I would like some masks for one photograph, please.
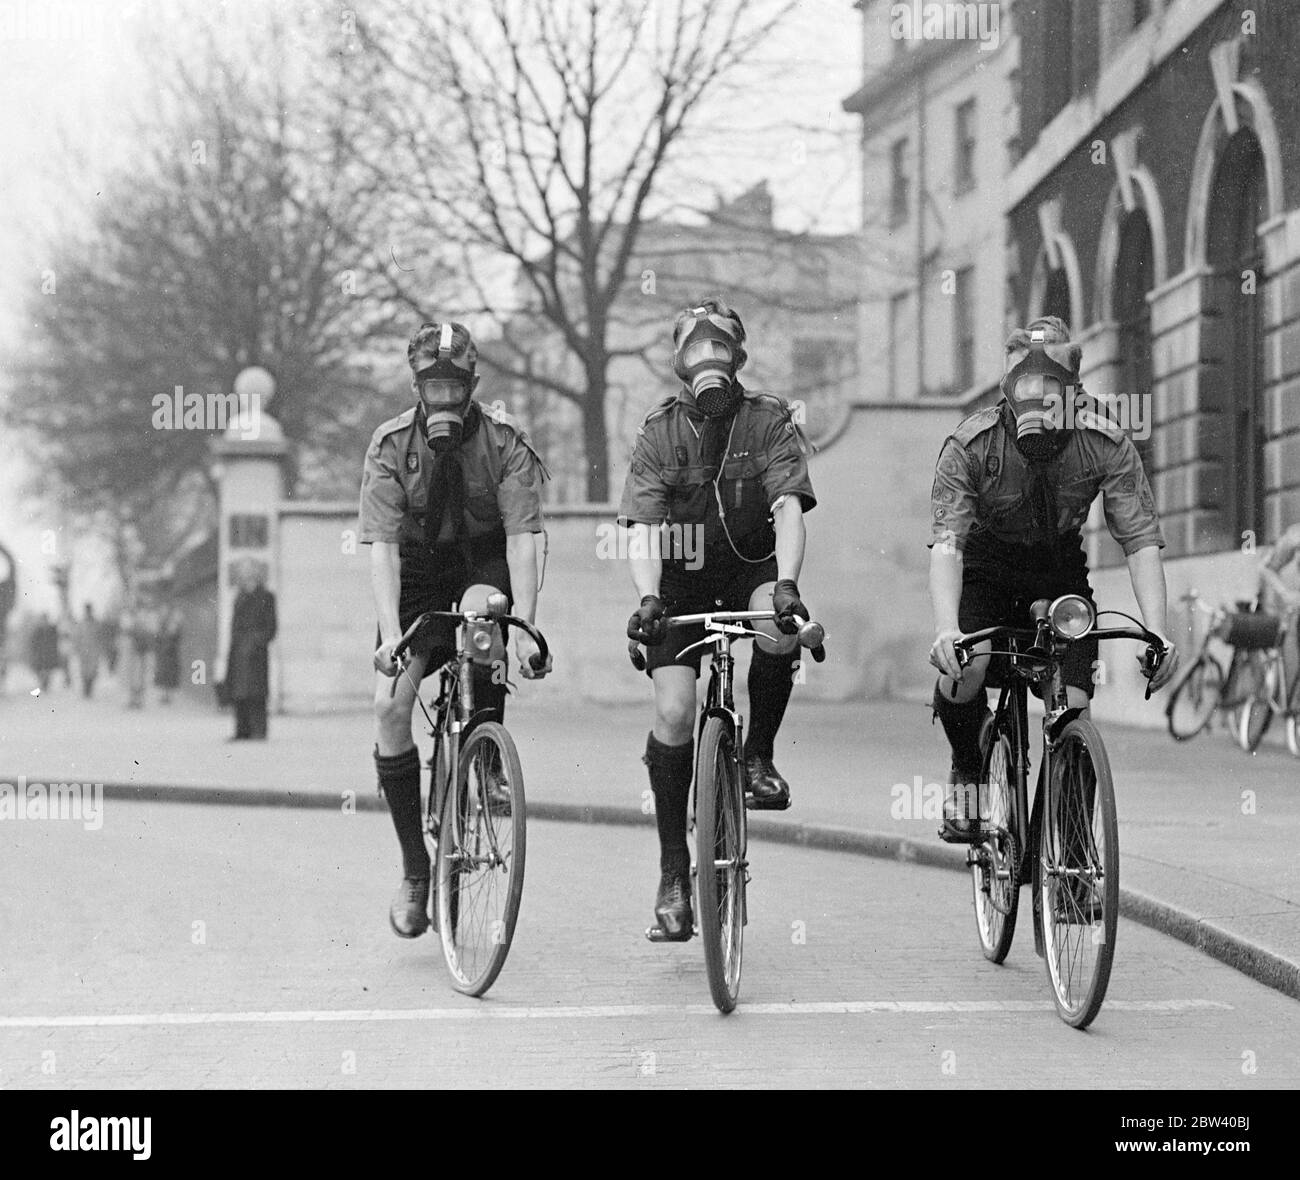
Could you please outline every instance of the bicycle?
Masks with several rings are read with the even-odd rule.
[[[998,965],[1006,959],[1015,932],[1021,883],[1031,880],[1035,953],[1044,958],[1058,1015],[1074,1028],[1085,1029],[1101,1009],[1109,979],[1118,923],[1119,879],[1117,816],[1112,773],[1100,733],[1079,707],[1069,707],[1062,662],[1071,644],[1090,636],[1100,639],[1133,639],[1149,644],[1141,664],[1148,678],[1158,669],[1168,651],[1158,637],[1125,614],[1134,627],[1098,629],[1095,605],[1077,594],[1038,600],[1031,606],[1032,627],[995,626],[965,635],[955,643],[959,664],[968,665],[977,644],[992,641],[992,655],[1004,658],[998,704],[982,735],[981,790],[988,798],[977,805],[978,821],[967,843],[979,940],[985,957]],[[1032,811],[1028,801],[1028,689],[1033,682],[1043,687],[1042,753]]]
[[[414,684],[434,745],[429,761],[430,781],[424,804],[423,828],[433,870],[430,916],[438,932],[453,988],[466,995],[481,997],[496,980],[508,956],[521,903],[526,857],[526,806],[521,765],[513,739],[500,721],[477,723],[463,745],[461,735],[475,714],[470,666],[475,653],[487,653],[493,646],[494,623],[518,627],[532,637],[539,649],[529,662],[536,672],[546,666],[549,651],[545,639],[534,626],[507,613],[509,605],[504,593],[489,596],[486,611],[429,611],[413,621],[394,649],[400,675],[409,675],[409,648],[416,635],[435,618],[456,622],[455,654],[438,669],[439,685],[431,716]]]
[[[1295,633],[1298,608],[1288,608],[1280,616],[1259,615],[1262,641],[1269,641],[1268,646],[1254,653],[1258,661],[1259,673],[1254,682],[1252,694],[1240,707],[1237,740],[1247,753],[1256,752],[1275,715],[1284,716],[1287,747],[1293,756],[1300,756],[1300,736],[1297,732],[1297,716],[1300,712],[1300,667],[1292,677],[1287,674],[1283,648],[1289,637]]]
[[[1246,709],[1247,704],[1261,696],[1261,689],[1272,691],[1268,683],[1272,661],[1268,653],[1275,652],[1280,640],[1278,618],[1255,611],[1250,601],[1237,601],[1235,611],[1204,605],[1194,588],[1180,597],[1191,615],[1190,630],[1195,630],[1194,618],[1197,610],[1210,617],[1195,658],[1171,692],[1165,711],[1170,734],[1177,741],[1188,741],[1210,725],[1216,715],[1224,716],[1236,742],[1250,753],[1257,747],[1272,716],[1271,710]],[[1232,653],[1226,677],[1219,659],[1208,649],[1215,638],[1230,646]]]
[[[746,891],[749,879],[747,852],[746,777],[743,749],[743,719],[734,706],[734,658],[730,649],[735,640],[756,638],[760,634],[746,624],[777,618],[773,610],[708,612],[667,618],[668,627],[703,625],[707,636],[683,650],[712,647],[708,688],[700,710],[693,781],[694,831],[696,854],[691,874],[711,996],[716,1007],[725,1014],[735,1009],[739,994],[743,954],[743,927],[747,924]],[[822,625],[804,620],[798,630],[798,641],[819,662],[825,659]],[[627,650],[636,670],[645,671],[646,661],[637,641],[631,639]],[[666,941],[661,928],[655,926],[645,932],[650,941]]]

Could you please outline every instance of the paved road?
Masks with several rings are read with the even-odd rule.
[[[976,950],[965,881],[954,873],[859,857],[756,843],[742,1009],[725,1019],[710,1007],[699,943],[659,948],[643,940],[653,886],[653,835],[645,830],[533,822],[523,915],[511,958],[488,1000],[470,1001],[450,991],[432,938],[402,943],[387,928],[384,911],[397,874],[390,826],[382,814],[116,803],[98,832],[67,822],[13,824],[0,874],[0,1087],[359,1087],[457,1085],[644,1087],[795,1085],[1276,1088],[1300,1085],[1300,1005],[1175,941],[1124,922],[1107,1006],[1090,1033],[1070,1031],[1055,1016],[1027,929],[1003,969],[985,963]]]

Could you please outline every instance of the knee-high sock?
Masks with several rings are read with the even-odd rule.
[[[745,741],[745,754],[772,758],[775,737],[783,719],[793,686],[792,668],[798,652],[783,654],[767,653],[754,646],[748,677],[748,689],[750,716],[749,731]]]
[[[981,727],[989,711],[986,698],[982,691],[968,702],[959,703],[945,697],[937,680],[933,700],[934,715],[941,723],[952,750],[953,762],[962,782],[978,782],[982,758],[979,741]]]
[[[648,768],[655,804],[660,846],[661,872],[689,872],[690,859],[686,837],[688,800],[693,767],[693,739],[678,747],[662,744],[651,732],[648,736],[644,760]]]
[[[375,752],[375,757],[380,789],[387,800],[401,849],[405,876],[419,878],[430,877],[430,865],[423,837],[420,810],[420,761],[417,749],[413,747],[401,754],[390,756],[383,756]]]

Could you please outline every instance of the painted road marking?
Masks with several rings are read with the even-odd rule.
[[[167,1013],[0,1017],[0,1029],[188,1025],[408,1022],[520,1019],[568,1020],[649,1017],[716,1016],[713,1005],[499,1006],[490,1003],[451,1008],[216,1012],[177,1012]],[[1051,1001],[929,1001],[867,1000],[799,1003],[794,1002],[741,1004],[739,1011],[745,1016],[780,1016],[967,1013],[986,1014],[1052,1012],[1055,1006]],[[1107,1011],[1151,1013],[1205,1010],[1232,1011],[1233,1005],[1221,1001],[1197,999],[1175,1000],[1113,1000],[1104,1005]]]

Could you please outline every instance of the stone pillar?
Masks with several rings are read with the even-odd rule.
[[[238,591],[234,572],[239,562],[250,558],[264,564],[267,588],[277,595],[277,608],[282,612],[285,605],[278,600],[281,583],[279,521],[284,492],[284,464],[289,450],[278,423],[264,411],[274,392],[274,382],[263,369],[245,369],[236,379],[234,390],[240,400],[240,416],[212,446],[219,489],[218,598],[218,677],[225,676],[234,599]],[[279,712],[281,676],[276,646],[272,646],[270,660],[269,708]]]
[[[1085,389],[1093,394],[1106,395],[1128,392],[1120,388],[1120,342],[1118,325],[1111,320],[1094,324],[1076,338],[1083,350],[1080,372],[1080,379]],[[1090,568],[1095,569],[1123,563],[1124,559],[1122,549],[1111,537],[1105,522],[1102,497],[1099,493],[1093,503],[1085,529],[1084,544]]]
[[[1264,478],[1265,482],[1265,536],[1259,542],[1272,544],[1286,527],[1300,520],[1300,210],[1290,210],[1265,222],[1259,229],[1265,257],[1263,367],[1265,418]]]

